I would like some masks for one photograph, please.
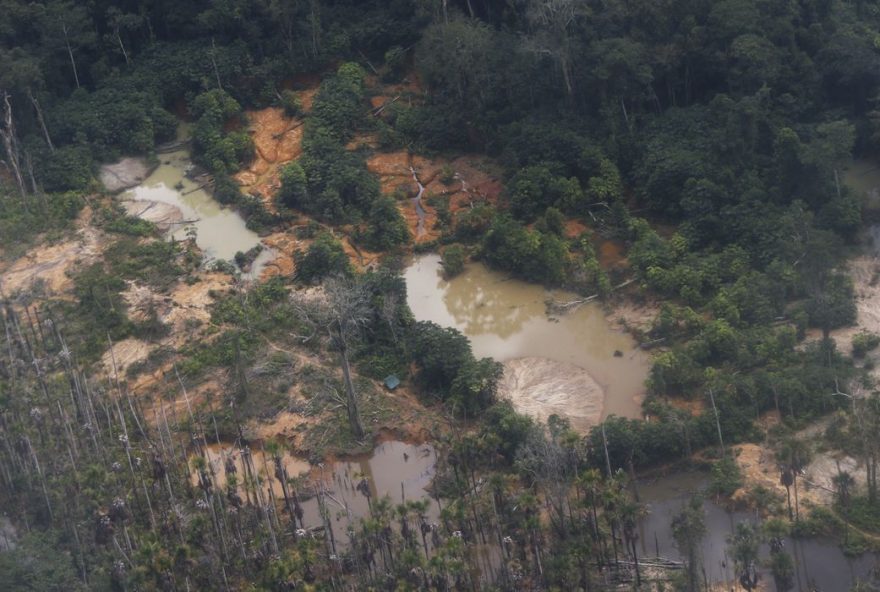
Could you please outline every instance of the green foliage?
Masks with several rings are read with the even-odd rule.
[[[53,192],[87,189],[91,183],[94,176],[92,171],[93,161],[88,148],[84,146],[64,146],[52,153],[46,154],[38,169],[38,173],[45,190]]]
[[[230,95],[219,88],[199,94],[192,102],[191,111],[196,120],[192,131],[194,154],[194,159],[216,175],[226,175],[234,173],[253,156],[254,147],[250,135],[242,131],[226,131],[228,123],[234,121],[242,115],[241,105]]]
[[[852,346],[853,356],[859,358],[863,357],[870,351],[880,346],[880,335],[875,334],[866,331],[862,331],[853,336],[852,341]]]
[[[383,80],[390,82],[395,82],[399,80],[405,72],[406,66],[406,50],[399,46],[393,46],[386,51],[384,55],[384,63]]]
[[[848,276],[838,273],[833,273],[823,279],[813,288],[811,296],[807,302],[806,309],[811,325],[821,328],[826,336],[833,329],[851,324],[856,320],[856,311],[852,281]]]
[[[379,196],[379,183],[367,170],[363,159],[357,154],[346,150],[339,137],[329,128],[314,121],[307,128],[303,142],[303,154],[299,161],[307,179],[307,190],[303,192],[293,186],[289,190],[295,194],[299,209],[322,219],[333,222],[354,221],[364,214]]]
[[[535,429],[535,422],[530,417],[516,412],[512,405],[509,401],[499,401],[484,411],[484,430],[490,441],[490,446],[495,445],[500,453],[508,462],[512,463],[520,446],[526,442],[530,433]]]
[[[285,112],[288,117],[297,117],[302,115],[302,105],[297,95],[292,91],[284,89],[281,93],[281,104]]]
[[[569,254],[565,242],[555,234],[545,234],[535,230],[529,230],[506,214],[502,214],[495,217],[483,240],[482,250],[483,256],[488,264],[495,268],[511,272],[525,279],[553,285],[560,285],[566,281],[569,261]]]
[[[342,245],[331,233],[323,232],[317,235],[315,239],[305,252],[298,250],[293,253],[296,266],[296,279],[306,283],[315,283],[325,277],[336,274],[350,275],[352,271],[351,265]]]
[[[364,114],[364,92],[363,81],[365,73],[359,65],[349,62],[341,65],[334,76],[327,77],[323,80],[319,91],[314,100],[309,126],[326,130],[336,142],[344,144],[350,138],[353,131],[362,121]]]
[[[545,166],[531,166],[517,172],[510,182],[510,202],[513,213],[518,217],[528,221],[532,221],[549,207],[560,209],[570,212],[585,213],[584,193],[577,178],[567,178],[556,176]]]
[[[467,338],[456,330],[451,328],[443,328],[431,322],[417,322],[411,330],[411,354],[419,369],[417,377],[423,388],[449,403],[457,414],[471,415],[493,403],[498,381],[501,375],[501,364],[489,359],[476,360],[473,355]]]
[[[282,205],[289,208],[301,208],[303,204],[308,204],[307,192],[308,192],[306,175],[299,163],[293,162],[284,166],[281,170],[280,175],[281,185],[275,199]]]
[[[130,336],[153,339],[163,336],[166,330],[158,321],[154,310],[143,323],[135,323],[128,318],[126,303],[121,294],[128,286],[125,280],[134,280],[161,290],[176,282],[183,270],[177,263],[180,245],[159,240],[144,242],[132,237],[125,237],[113,243],[106,249],[103,262],[94,263],[80,270],[73,278],[75,302],[61,301],[55,303],[65,315],[65,331],[71,347],[83,360],[91,361],[105,351],[108,345],[108,337],[115,342]]]
[[[410,242],[410,232],[404,219],[393,198],[385,196],[380,196],[374,200],[367,215],[365,227],[359,233],[359,240],[369,249],[376,251],[387,251]]]
[[[72,192],[47,195],[44,200],[24,202],[17,198],[0,199],[0,244],[8,255],[13,255],[19,250],[23,251],[35,237],[42,233],[57,233],[70,227],[72,222],[77,216],[85,203],[81,194]]]
[[[728,497],[732,495],[735,491],[743,485],[743,478],[738,465],[733,458],[727,456],[713,463],[711,470],[711,479],[708,491],[713,495]]]
[[[13,592],[62,592],[86,590],[86,586],[82,584],[73,560],[68,554],[61,554],[56,551],[60,541],[52,539],[50,535],[30,534],[21,539],[14,549],[0,552],[0,588]]]
[[[158,96],[150,90],[141,90],[129,80],[124,78],[110,79],[101,87],[92,92],[81,89],[74,92],[68,100],[59,103],[48,112],[47,116],[54,142],[62,144],[75,144],[88,149],[95,159],[111,160],[121,155],[150,153],[157,143],[173,138],[176,122],[175,118],[163,109]]]
[[[444,274],[447,279],[451,279],[459,274],[464,270],[466,258],[466,253],[464,247],[459,244],[453,244],[446,247],[441,253],[441,264]]]

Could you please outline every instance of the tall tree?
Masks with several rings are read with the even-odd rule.
[[[577,19],[590,15],[590,10],[585,0],[534,0],[529,4],[527,15],[533,30],[532,40],[536,49],[542,53],[550,54],[559,65],[563,80],[563,90],[570,99],[575,91],[573,77],[573,57],[574,27]]]
[[[353,433],[359,441],[365,434],[360,414],[359,402],[350,367],[350,355],[354,344],[370,319],[370,308],[369,293],[365,285],[354,278],[335,276],[324,281],[321,297],[313,298],[299,295],[297,304],[304,317],[317,329],[326,333],[333,349],[338,353],[346,392],[346,406],[349,423]]]
[[[81,80],[76,55],[80,50],[92,46],[96,40],[95,28],[85,5],[67,0],[53,0],[42,5],[39,15],[39,23],[43,37],[43,45],[49,52],[57,52],[62,51],[67,54],[76,87],[81,88]]]
[[[703,509],[703,499],[695,495],[686,506],[673,518],[672,525],[673,536],[677,546],[686,559],[687,580],[686,587],[686,592],[698,592],[700,588],[699,577],[700,573],[699,556],[699,550],[701,546],[701,542],[706,533],[705,516]]]

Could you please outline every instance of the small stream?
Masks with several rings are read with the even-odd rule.
[[[425,222],[426,212],[423,207],[422,202],[422,197],[425,191],[425,187],[419,180],[414,168],[410,167],[413,178],[418,187],[418,192],[417,196],[411,199],[416,211],[418,217],[417,234],[417,238],[423,236],[425,233]]]

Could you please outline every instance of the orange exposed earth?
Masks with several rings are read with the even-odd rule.
[[[235,178],[242,187],[243,192],[260,197],[269,211],[275,212],[274,196],[280,187],[280,170],[281,166],[298,158],[302,152],[303,126],[302,120],[286,116],[283,109],[276,107],[271,107],[257,111],[251,111],[247,113],[255,148],[255,157],[250,166],[236,174]]]
[[[432,202],[438,199],[446,199],[451,215],[482,201],[495,202],[503,188],[496,167],[488,158],[477,156],[463,156],[451,161],[414,156],[408,151],[377,152],[366,160],[367,169],[378,177],[382,194],[394,196],[416,243],[430,242],[441,235],[436,223],[438,214]],[[253,163],[234,176],[244,192],[260,197],[269,211],[276,212],[274,197],[280,187],[280,171],[282,166],[299,158],[302,154],[303,117],[289,117],[282,108],[271,107],[247,113],[248,129],[254,139],[255,153]],[[367,76],[366,85],[375,93],[370,99],[373,116],[382,116],[383,108],[393,103],[410,104],[421,100],[422,90],[416,76],[410,75],[402,83],[382,85],[375,76]],[[293,238],[288,230],[270,235],[263,241],[278,253],[277,259],[268,265],[264,276],[293,273],[293,266],[292,249],[308,247],[307,242]],[[359,249],[347,239],[343,239],[343,245],[355,265],[362,268],[370,266],[379,256]],[[374,133],[359,133],[346,145],[349,150],[363,149],[376,150],[380,145]],[[295,92],[305,113],[311,110],[316,88]],[[423,218],[420,225],[419,212],[414,199],[419,193],[419,182],[424,186],[421,203]],[[453,178],[441,180],[441,173],[445,167]]]

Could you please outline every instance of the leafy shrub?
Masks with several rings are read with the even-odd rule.
[[[743,483],[743,477],[740,468],[734,459],[728,456],[714,463],[711,469],[711,478],[708,490],[710,494],[728,497],[732,495]]]
[[[455,277],[463,271],[465,266],[466,255],[464,247],[459,244],[454,244],[447,247],[442,251],[441,258],[441,263],[444,273],[447,278]]]
[[[377,251],[384,251],[407,243],[410,239],[410,232],[403,217],[394,200],[386,196],[380,196],[373,203],[368,213],[365,227],[360,233],[360,239],[367,248]]]
[[[87,188],[93,179],[93,164],[92,157],[88,148],[83,146],[70,145],[58,148],[54,153],[46,154],[45,159],[41,159],[38,169],[39,178],[45,190],[52,192],[75,190],[83,190]]]
[[[876,348],[880,345],[880,335],[864,331],[862,331],[852,337],[852,346],[853,356],[859,358],[863,357],[870,351]]]
[[[287,116],[291,117],[295,117],[302,114],[302,104],[295,92],[288,90],[283,90],[281,93],[281,104]]]
[[[306,283],[314,283],[329,275],[338,274],[349,275],[352,271],[350,263],[341,243],[330,234],[325,232],[319,234],[305,252],[298,250],[294,253],[296,268],[295,274],[297,279]]]

